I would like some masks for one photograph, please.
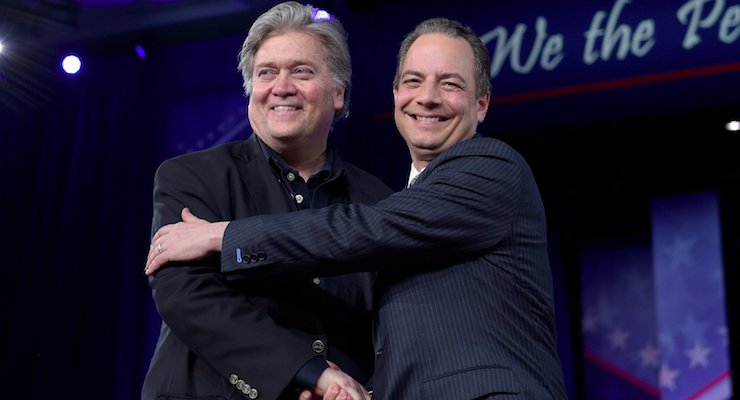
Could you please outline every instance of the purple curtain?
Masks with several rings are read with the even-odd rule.
[[[191,138],[203,132],[182,122],[185,105],[208,96],[245,102],[241,93],[241,79],[234,65],[241,38],[228,38],[149,51],[149,58],[141,61],[134,52],[98,53],[93,57],[85,58],[82,73],[72,78],[55,73],[52,58],[40,59],[53,67],[30,66],[3,71],[0,123],[0,190],[4,214],[5,240],[3,244],[2,314],[1,345],[3,387],[24,389],[24,398],[75,398],[137,399],[159,331],[159,321],[142,268],[150,238],[152,177],[157,166],[165,158],[200,146]],[[222,101],[198,102],[197,118],[205,123],[221,120],[224,111],[233,112]],[[189,148],[178,148],[177,143],[195,143]]]

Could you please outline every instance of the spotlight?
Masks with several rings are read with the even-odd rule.
[[[82,67],[82,63],[80,59],[77,55],[71,54],[66,56],[65,56],[61,64],[62,69],[68,74],[73,75],[78,73]]]
[[[728,122],[725,127],[726,127],[726,130],[732,132],[736,132],[740,131],[740,121],[736,120],[735,120]]]
[[[146,50],[140,44],[136,44],[138,45],[135,45],[135,51],[137,55],[141,60],[145,60],[146,58]]]
[[[312,15],[312,19],[315,21],[325,21],[323,20],[329,21],[333,19],[333,15],[326,11],[326,10],[315,8],[313,8]]]
[[[0,54],[2,53],[3,49],[3,44],[1,40],[0,42]]]

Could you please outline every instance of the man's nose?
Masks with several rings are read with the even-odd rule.
[[[272,89],[272,93],[277,96],[283,97],[295,94],[296,88],[292,81],[289,73],[283,73],[278,74],[276,78]]]
[[[427,83],[422,85],[417,93],[417,97],[416,99],[419,104],[426,105],[436,105],[441,102],[441,98],[439,92],[439,88],[433,84]]]

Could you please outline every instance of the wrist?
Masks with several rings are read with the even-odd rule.
[[[227,227],[230,221],[213,222],[211,235],[209,240],[211,244],[210,246],[214,252],[222,252],[224,234]]]
[[[319,384],[320,377],[324,375],[325,370],[329,369],[329,365],[327,363],[320,355],[307,361],[296,374],[294,378],[296,384],[303,389],[315,390],[315,389]]]

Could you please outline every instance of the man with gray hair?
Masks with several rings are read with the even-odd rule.
[[[303,390],[312,391],[316,396],[338,394],[358,400],[369,396],[362,385],[372,370],[371,317],[373,274],[355,273],[323,278],[301,276],[244,280],[226,278],[220,271],[220,254],[213,254],[195,261],[179,263],[176,268],[165,268],[149,279],[157,309],[163,320],[160,335],[142,391],[142,399],[296,399]],[[220,221],[349,203],[371,204],[389,195],[391,190],[375,177],[340,159],[329,143],[329,134],[335,121],[347,116],[351,83],[350,59],[343,26],[326,11],[294,2],[284,2],[268,10],[253,23],[239,54],[239,64],[249,102],[248,117],[254,134],[245,141],[230,143],[165,160],[157,170],[154,180],[152,232],[181,220],[181,210],[186,207],[208,221]],[[265,254],[244,252],[238,257],[249,263],[264,259]],[[152,251],[166,252],[164,244],[156,244]]]

